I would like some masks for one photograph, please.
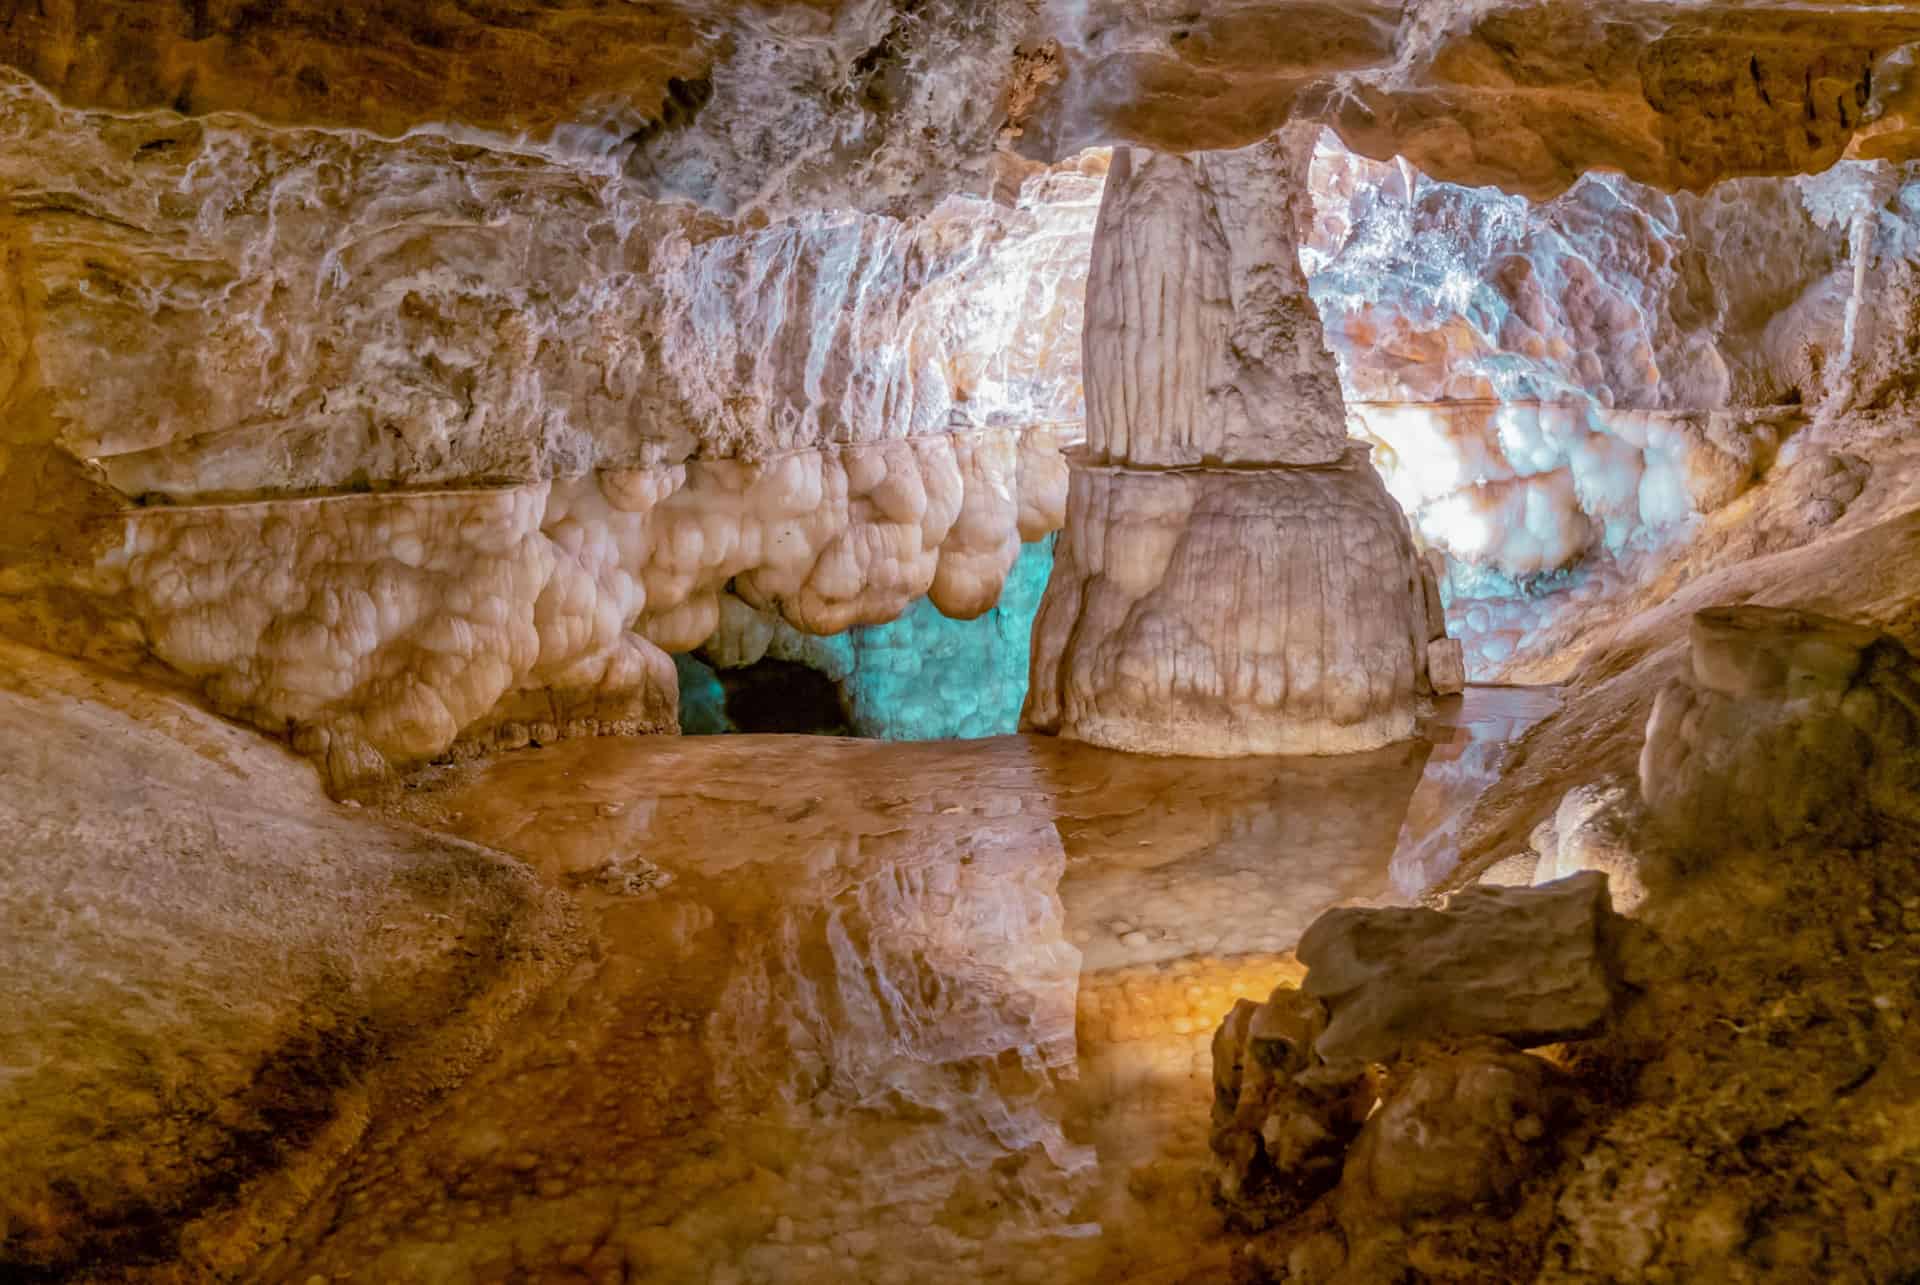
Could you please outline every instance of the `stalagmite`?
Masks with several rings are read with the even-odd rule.
[[[1298,146],[1281,136],[1244,151],[1176,157],[1123,148],[1116,151],[1095,237],[1084,332],[1088,444],[1072,460],[1067,524],[1033,638],[1031,688],[1023,720],[1032,728],[1117,749],[1172,754],[1340,753],[1374,748],[1411,735],[1430,633],[1425,587],[1406,521],[1361,451],[1348,444],[1338,379],[1296,258],[1293,214],[1304,174]]]

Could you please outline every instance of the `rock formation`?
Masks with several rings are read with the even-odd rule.
[[[491,1037],[569,953],[566,911],[520,866],[485,848],[334,807],[300,758],[165,691],[4,642],[0,659],[0,875],[0,1043],[7,1049],[0,1093],[0,1274],[16,1280],[71,1279],[106,1264],[173,1263],[181,1279],[232,1279],[363,1137],[371,1116],[410,1109],[466,1071]]]
[[[1611,909],[1604,876],[1584,873],[1534,889],[1474,888],[1455,895],[1445,909],[1334,910],[1321,918],[1302,938],[1297,953],[1309,970],[1303,991],[1326,1005],[1328,1023],[1314,1045],[1322,1060],[1387,1060],[1419,1040],[1488,1035],[1531,1046],[1587,1032],[1605,1016],[1613,1002],[1605,935]]]
[[[1287,1257],[1328,1260],[1306,1276],[1322,1280],[1355,1256],[1349,1279],[1391,1279],[1394,1230],[1421,1218],[1501,1206],[1552,1154],[1545,1140],[1563,1109],[1556,1069],[1521,1049],[1594,1032],[1615,1011],[1617,970],[1604,877],[1586,873],[1537,890],[1473,889],[1456,895],[1444,911],[1335,909],[1320,918],[1301,939],[1298,955],[1308,969],[1301,985],[1277,987],[1264,1004],[1238,1002],[1214,1035],[1212,1134],[1220,1196],[1242,1226],[1254,1231],[1332,1211],[1346,1234],[1294,1236]]]
[[[0,21],[0,1279],[132,1285],[693,1281],[706,1285],[1105,1282],[1902,1281],[1920,1261],[1920,440],[1920,4],[1912,0],[1179,0],[33,0]],[[694,683],[734,689],[734,728],[769,726],[803,697],[834,736],[679,737]],[[1029,735],[910,746],[871,739],[1001,731],[1030,682]]]
[[[1406,523],[1362,454],[1347,445],[1338,382],[1294,254],[1294,221],[1302,176],[1298,148],[1277,139],[1242,152],[1180,157],[1123,149],[1115,153],[1095,240],[1085,327],[1088,444],[1072,463],[1068,520],[1035,630],[1027,725],[1109,747],[1164,754],[1336,753],[1372,748],[1410,735],[1417,692],[1426,687],[1427,599]]]
[[[1870,842],[1887,821],[1920,823],[1920,662],[1901,643],[1874,629],[1795,609],[1747,606],[1704,609],[1692,617],[1688,668],[1658,694],[1639,763],[1639,784],[1654,823],[1673,842],[1692,849],[1737,843],[1771,847],[1812,838],[1839,843]]]
[[[998,200],[957,198],[918,220],[817,213],[754,229],[642,198],[617,174],[531,151],[498,152],[421,135],[385,142],[308,129],[255,134],[238,118],[121,117],[66,109],[17,76],[0,83],[1,159],[21,289],[3,305],[16,346],[1,474],[10,500],[0,618],[17,636],[121,665],[160,664],[201,689],[216,709],[293,739],[346,788],[448,750],[588,731],[673,729],[677,681],[668,655],[707,640],[726,591],[819,635],[892,619],[920,598],[961,619],[989,610],[1022,545],[1060,526],[1066,498],[1056,431],[1077,429],[1078,371],[1048,353],[1078,346],[1081,259],[1101,180],[1097,161],[1038,172]]]

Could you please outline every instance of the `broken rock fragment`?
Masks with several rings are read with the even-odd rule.
[[[1524,1047],[1587,1034],[1605,1018],[1613,998],[1606,951],[1607,923],[1613,917],[1604,874],[1588,872],[1534,888],[1473,887],[1456,894],[1446,908],[1335,909],[1320,917],[1302,938],[1297,955],[1309,968],[1302,992],[1326,1003],[1329,1019],[1314,1048],[1323,1061],[1387,1061],[1417,1041],[1495,1036]]]
[[[1240,999],[1213,1037],[1214,1099],[1212,1138],[1221,1195],[1251,1221],[1305,1206],[1339,1181],[1343,1158],[1376,1095],[1362,1067],[1328,1075],[1317,1065],[1312,1046],[1326,1023],[1323,1005],[1291,986],[1281,986],[1262,1005]]]

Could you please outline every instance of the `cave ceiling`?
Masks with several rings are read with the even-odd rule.
[[[1551,197],[1589,169],[1613,169],[1658,187],[1699,190],[1726,176],[1816,172],[1843,158],[1907,159],[1916,154],[1914,48],[1920,41],[1920,6],[1844,0],[1805,4],[1525,0],[1307,0],[784,0],[772,4],[471,0],[364,5],[337,0],[14,0],[0,24],[0,58],[78,108],[248,114],[270,124],[344,127],[393,136],[424,127],[517,139],[615,158],[635,177],[728,214],[786,204],[906,210],[957,190],[978,190],[996,153],[1051,161],[1090,145],[1129,142],[1178,151],[1247,145],[1295,114],[1329,121],[1353,150],[1378,159],[1402,154],[1435,178]]]

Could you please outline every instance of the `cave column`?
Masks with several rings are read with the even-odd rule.
[[[1411,736],[1434,627],[1409,526],[1360,447],[1349,441],[1336,369],[1296,256],[1295,203],[1305,199],[1305,147],[1285,134],[1243,151],[1173,156],[1116,148],[1094,241],[1084,328],[1087,445],[1072,455],[1068,518],[1034,633],[1025,727],[1138,753],[1214,755],[1359,752]]]

